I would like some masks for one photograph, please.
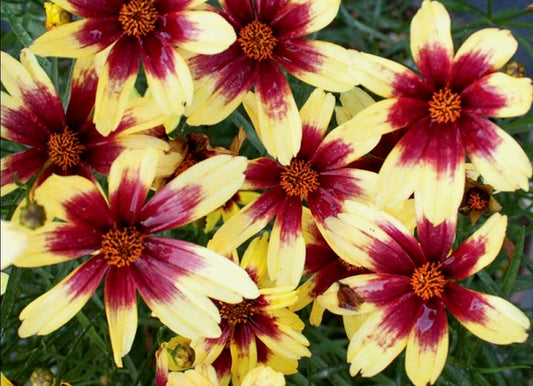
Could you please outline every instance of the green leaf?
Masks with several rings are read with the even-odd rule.
[[[519,233],[515,246],[515,250],[510,264],[504,277],[502,285],[502,292],[507,299],[512,292],[519,272],[522,254],[524,248],[525,232],[525,227],[521,227]]]

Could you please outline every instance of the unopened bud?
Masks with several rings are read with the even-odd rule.
[[[46,215],[45,208],[41,205],[39,205],[36,201],[31,202],[21,209],[20,214],[20,224],[28,228],[32,229],[36,229],[43,226],[46,220]]]

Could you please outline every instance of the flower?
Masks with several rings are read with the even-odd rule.
[[[476,224],[479,219],[482,215],[488,215],[492,212],[500,211],[502,208],[493,196],[493,192],[494,190],[492,186],[481,183],[471,178],[466,177],[464,195],[459,208],[459,212],[464,215],[469,217],[472,225]]]
[[[532,167],[528,157],[513,138],[486,117],[511,117],[525,114],[531,106],[533,91],[530,78],[515,78],[498,71],[516,52],[517,43],[508,30],[489,28],[473,33],[454,54],[449,15],[443,5],[436,1],[425,0],[411,22],[411,51],[420,75],[397,63],[372,55],[353,51],[353,56],[359,65],[358,69],[361,73],[361,84],[375,93],[386,98],[366,109],[356,119],[361,137],[386,133],[405,128],[405,133],[384,162],[378,177],[378,202],[383,205],[404,200],[415,191],[415,199],[420,200],[427,218],[435,224],[442,222],[458,209],[463,195],[465,176],[465,152],[488,184],[499,191],[528,190],[528,179],[532,174]]]
[[[51,2],[44,2],[44,7],[46,15],[45,26],[46,30],[50,30],[58,26],[68,23],[72,21],[71,15],[59,6]]]
[[[530,324],[528,317],[508,301],[498,297],[477,292],[460,286],[456,281],[467,278],[489,265],[498,254],[505,236],[507,217],[494,213],[475,233],[450,253],[455,236],[457,213],[436,227],[418,211],[417,216],[418,242],[401,223],[387,214],[354,202],[346,202],[344,213],[328,219],[328,239],[333,249],[344,259],[353,264],[359,264],[373,272],[343,279],[331,286],[318,300],[326,309],[339,314],[368,313],[367,319],[351,338],[347,354],[352,377],[361,372],[364,377],[376,375],[406,348],[405,367],[410,380],[416,385],[434,384],[445,365],[448,349],[448,337],[447,310],[472,333],[482,339],[495,344],[506,344],[526,341]],[[339,302],[339,291],[351,294],[352,301],[347,308]]]
[[[137,98],[131,99],[116,131],[108,137],[104,137],[96,131],[90,115],[94,105],[97,78],[95,61],[92,57],[77,60],[72,76],[69,102],[66,112],[51,81],[39,65],[34,55],[26,49],[22,49],[19,62],[6,53],[1,52],[1,80],[7,92],[2,92],[1,109],[2,137],[26,145],[28,149],[3,157],[1,161],[1,177],[2,195],[16,189],[15,173],[19,182],[27,182],[42,170],[36,183],[39,184],[52,174],[65,175],[79,175],[93,180],[92,170],[107,174],[114,159],[125,149],[153,147],[165,149],[169,146],[163,141],[151,135],[147,130],[155,127],[165,120],[149,99]]]
[[[311,354],[307,347],[309,343],[302,333],[304,324],[295,313],[286,308],[296,301],[296,293],[286,286],[275,286],[267,275],[266,258],[268,243],[268,232],[251,241],[242,258],[240,265],[256,283],[259,289],[259,296],[252,299],[244,299],[241,303],[230,304],[223,302],[217,302],[221,317],[220,327],[223,334],[218,338],[192,339],[191,345],[196,355],[195,363],[209,363],[215,367],[223,385],[227,385],[231,377],[233,385],[239,386],[247,373],[260,365],[270,366],[274,370],[286,374],[296,373],[299,359],[303,356],[310,356]]]
[[[258,294],[257,287],[244,271],[228,259],[200,246],[184,241],[154,234],[192,222],[225,202],[242,184],[247,161],[243,158],[222,155],[205,160],[174,179],[145,202],[154,178],[159,154],[154,148],[141,151],[125,151],[113,162],[108,179],[109,201],[103,194],[100,186],[80,176],[50,176],[35,192],[35,198],[45,206],[48,214],[64,221],[49,223],[35,231],[26,251],[16,262],[17,266],[28,267],[42,266],[75,259],[90,254],[90,257],[54,287],[24,308],[20,314],[21,324],[18,335],[25,337],[35,334],[45,335],[59,328],[77,313],[88,300],[105,277],[104,300],[114,358],[118,367],[122,366],[122,358],[131,348],[137,327],[136,290],[157,318],[173,331],[188,338],[203,336],[218,337],[221,331],[218,325],[220,316],[217,308],[208,297],[231,303],[240,302],[242,297],[255,298]]]
[[[209,247],[224,255],[229,254],[232,250],[262,229],[275,217],[268,254],[268,274],[280,285],[288,285],[297,286],[301,277],[305,259],[305,245],[301,223],[303,200],[307,202],[315,221],[319,225],[327,217],[335,214],[341,209],[343,200],[351,198],[373,204],[376,174],[369,171],[345,167],[349,163],[367,153],[378,142],[379,137],[360,142],[352,141],[356,127],[351,125],[349,121],[325,134],[334,108],[335,100],[332,95],[316,88],[300,111],[303,135],[300,149],[297,155],[290,159],[289,165],[284,165],[268,157],[262,157],[251,161],[246,171],[246,180],[241,190],[263,190],[261,196],[243,208],[220,227],[213,237]],[[245,102],[245,106],[251,113],[255,127],[261,134],[262,116],[257,109],[257,100],[251,95]],[[272,140],[266,132],[263,141]]]
[[[267,2],[246,0],[224,0],[219,2],[222,8],[222,14],[234,29],[239,38],[232,45],[221,53],[212,56],[200,55],[189,58],[189,65],[196,83],[193,104],[185,110],[188,125],[213,124],[221,121],[240,105],[248,91],[253,87],[260,101],[259,108],[265,119],[265,127],[273,141],[263,142],[270,155],[280,159],[281,164],[287,164],[298,151],[301,139],[301,125],[295,100],[283,70],[311,85],[330,91],[346,91],[357,83],[351,68],[350,58],[346,49],[333,43],[303,38],[309,34],[318,31],[330,23],[338,12],[341,0],[309,0],[297,1],[276,0]]]
[[[82,19],[55,28],[42,35],[31,44],[30,49],[38,55],[80,58],[104,51],[108,53],[98,81],[94,119],[98,131],[105,137],[117,127],[126,108],[127,101],[134,87],[141,60],[148,85],[157,104],[166,115],[181,114],[184,104],[190,104],[193,96],[193,85],[191,75],[184,58],[177,52],[176,47],[203,54],[219,53],[237,39],[232,27],[220,16],[215,13],[194,8],[206,0],[173,1],[169,0],[124,0],[108,2],[82,2],[75,0],[57,0],[53,1],[72,14],[79,15]]]

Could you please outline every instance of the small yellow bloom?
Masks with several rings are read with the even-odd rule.
[[[44,5],[46,15],[45,26],[46,30],[50,30],[58,26],[69,23],[73,20],[72,19],[71,14],[59,6],[51,2],[45,2]]]

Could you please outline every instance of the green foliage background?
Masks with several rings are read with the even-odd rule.
[[[20,339],[17,334],[19,324],[18,315],[25,306],[64,278],[80,262],[71,262],[32,270],[9,267],[10,278],[7,290],[1,301],[1,371],[16,384],[27,385],[34,369],[43,368],[51,369],[56,376],[55,385],[64,380],[73,385],[150,385],[154,383],[155,353],[160,343],[170,338],[173,334],[157,320],[150,317],[150,311],[139,298],[139,326],[132,350],[124,359],[124,368],[116,369],[110,347],[101,288],[78,315],[56,332],[46,336]],[[339,13],[334,22],[313,37],[396,60],[409,66],[413,66],[409,51],[409,23],[421,2],[411,0],[343,0]],[[533,338],[520,345],[496,346],[477,339],[450,317],[450,346],[447,364],[436,385],[531,385],[533,381]],[[469,288],[511,299],[531,318],[533,314],[533,239],[533,192],[497,193],[496,198],[503,206],[502,212],[509,216],[508,237],[517,247],[510,259],[502,252],[491,266],[462,283]],[[304,332],[311,343],[312,358],[301,359],[298,374],[286,377],[288,385],[404,385],[409,383],[404,370],[404,354],[400,355],[382,374],[372,378],[350,377],[346,360],[347,341],[340,317],[326,312],[322,327],[307,326]],[[477,1],[479,8],[463,0],[441,0],[452,14],[452,32],[457,47],[470,33],[485,27],[510,28],[519,42],[526,73],[531,78],[533,71],[533,12],[526,10],[527,1],[513,1],[513,6],[496,12],[497,1]],[[44,32],[43,1],[1,0],[2,31],[1,40],[2,50],[17,58],[20,50]],[[240,125],[244,126],[250,137],[240,152],[252,159],[265,153],[241,107],[225,121],[208,129],[204,127],[194,129],[208,133],[214,145],[228,145]],[[514,119],[496,120],[498,124],[518,139],[529,157],[533,160],[533,114],[531,110],[527,115]],[[68,86],[72,60],[40,57],[40,61],[65,101],[68,96]],[[174,236],[205,245],[209,236],[193,224],[170,232]],[[3,219],[9,219],[14,209],[25,195],[23,189],[2,198],[1,212]],[[311,87],[290,79],[297,101],[300,107],[311,91]],[[462,241],[480,225],[472,227],[467,219],[461,217],[456,241]],[[20,150],[20,146],[1,139],[1,156]],[[175,132],[184,133],[192,129],[181,122]],[[308,321],[309,308],[299,312],[303,320]],[[144,86],[141,78],[138,83],[141,92]]]

